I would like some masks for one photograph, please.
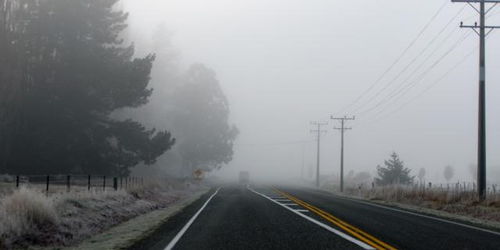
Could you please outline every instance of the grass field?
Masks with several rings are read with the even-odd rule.
[[[490,191],[484,201],[479,201],[476,190],[463,188],[456,185],[445,186],[433,187],[393,185],[394,186],[383,186],[371,188],[347,188],[345,194],[369,200],[391,204],[400,205],[408,205],[417,208],[427,209],[444,212],[451,216],[452,215],[460,216],[463,218],[470,218],[487,225],[495,224],[496,228],[500,223],[500,193]]]
[[[44,192],[45,186],[41,184],[22,185],[17,189],[13,183],[0,183],[0,249],[25,248],[32,246],[69,246],[120,223],[145,213],[169,206],[181,198],[188,195],[197,189],[198,185],[192,185],[174,180],[149,181],[143,185],[131,186],[117,190],[108,187],[105,192],[101,187],[96,187],[88,191],[87,187],[75,186],[68,192],[66,185],[52,185],[49,193]]]

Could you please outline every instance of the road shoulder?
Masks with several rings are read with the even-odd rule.
[[[177,202],[166,208],[150,212],[127,221],[107,230],[84,241],[77,246],[71,247],[66,249],[73,249],[77,250],[84,249],[102,250],[115,249],[125,249],[131,246],[135,243],[144,239],[154,232],[164,223],[170,218],[178,213],[191,204],[198,200],[211,189],[203,189]]]
[[[497,232],[500,232],[500,222],[486,220],[464,215],[456,214],[448,212],[441,210],[435,209],[414,205],[407,204],[398,202],[390,201],[367,199],[362,197],[343,194],[335,193],[329,190],[319,189],[311,189],[313,190],[327,193],[338,197],[343,198],[374,205],[385,207],[390,209],[394,209],[399,210],[403,212],[407,212],[414,213],[418,215],[433,217],[437,219],[446,220],[452,222],[480,228]]]

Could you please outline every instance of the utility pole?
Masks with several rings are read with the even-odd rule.
[[[344,171],[344,134],[345,130],[349,130],[353,129],[349,127],[345,127],[345,121],[351,120],[355,120],[355,116],[351,117],[344,116],[339,118],[331,116],[332,121],[333,120],[339,120],[341,124],[340,128],[335,127],[333,128],[341,131],[341,148],[340,167],[340,192],[343,192],[344,182],[344,177],[343,179]]]
[[[301,145],[302,158],[301,173],[301,180],[303,183],[304,179],[304,167],[305,163],[304,159],[305,143],[306,142],[302,142]]]
[[[317,129],[313,130],[311,130],[311,133],[317,133],[317,156],[316,182],[316,187],[319,187],[320,166],[320,144],[321,134],[327,132],[326,130],[322,130],[320,127],[329,124],[326,122],[311,122],[311,125],[313,125],[317,126]]]
[[[486,131],[485,82],[486,78],[485,65],[485,52],[486,48],[485,40],[487,35],[496,28],[500,28],[500,26],[486,26],[485,21],[485,15],[489,13],[500,1],[500,0],[450,0],[453,2],[458,2],[467,3],[479,13],[479,27],[477,22],[473,25],[463,25],[463,22],[459,23],[461,28],[470,28],[479,35],[479,76],[478,121],[478,136],[477,175],[478,195],[480,200],[484,199],[486,195]],[[486,3],[491,3],[492,5],[486,10]],[[479,3],[479,8],[472,4],[474,3]]]

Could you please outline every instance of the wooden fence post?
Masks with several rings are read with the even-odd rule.
[[[16,177],[16,188],[19,188],[19,184],[20,178],[18,174]]]
[[[48,174],[46,177],[46,192],[48,196],[49,188],[50,177]]]
[[[106,185],[106,176],[103,176],[103,191],[105,191]]]
[[[71,191],[70,190],[70,185],[71,179],[70,181],[71,177],[70,175],[67,175],[67,182],[66,180],[67,188],[67,192]]]
[[[119,190],[118,189],[118,181],[117,177],[114,177],[113,180],[113,186],[115,191]]]
[[[90,191],[91,187],[91,175],[88,175],[88,191]]]

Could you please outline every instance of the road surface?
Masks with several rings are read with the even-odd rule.
[[[305,188],[245,186],[227,186],[212,191],[171,219],[149,238],[134,245],[132,249],[306,249],[481,249],[500,249],[500,233],[455,222],[413,213],[337,196],[321,191]]]

